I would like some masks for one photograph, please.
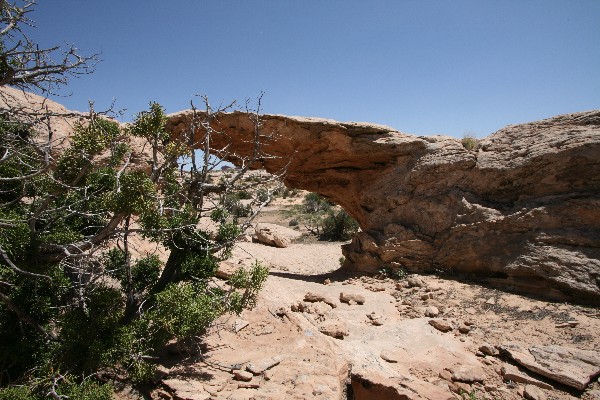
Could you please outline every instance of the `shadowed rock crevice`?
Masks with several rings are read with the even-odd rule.
[[[364,123],[343,123],[324,119],[262,115],[262,132],[273,137],[267,141],[264,151],[278,158],[265,158],[254,168],[263,168],[273,173],[287,168],[286,185],[316,192],[329,198],[343,207],[358,221],[362,229],[344,249],[347,270],[373,272],[383,267],[400,268],[417,272],[444,271],[475,276],[499,287],[554,299],[600,304],[600,145],[600,110],[564,115],[532,123],[509,126],[480,141],[476,149],[471,151],[464,148],[459,140],[446,136],[416,136],[398,132],[389,127]],[[253,149],[250,144],[254,127],[247,114],[236,112],[220,115],[213,127],[224,134],[212,136],[215,147],[228,145],[239,155],[248,156]],[[168,127],[175,139],[185,129],[191,113],[184,111],[170,116]]]

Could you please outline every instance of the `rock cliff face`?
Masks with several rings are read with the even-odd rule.
[[[272,173],[287,168],[285,182],[288,186],[318,192],[344,207],[359,223],[362,229],[344,249],[347,269],[372,272],[383,267],[400,268],[417,272],[443,271],[476,277],[499,287],[561,300],[600,304],[600,110],[564,115],[532,123],[509,126],[480,141],[474,150],[466,150],[458,139],[446,136],[416,136],[399,132],[390,127],[364,123],[346,123],[323,119],[266,115],[262,116],[262,132],[273,137],[266,139],[265,152],[277,158],[264,157],[256,168],[263,168]],[[224,133],[212,138],[216,147],[228,145],[238,154],[249,155],[253,150],[249,143],[255,130],[246,113],[236,112],[221,115],[214,127]],[[168,127],[175,138],[185,127],[191,112],[184,111],[170,116]]]

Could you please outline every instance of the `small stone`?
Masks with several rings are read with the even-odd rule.
[[[236,319],[234,325],[234,329],[236,334],[237,333],[249,325],[249,322],[246,321],[242,319]]]
[[[486,365],[492,365],[493,363],[490,359],[486,358],[482,358],[484,359],[481,359],[481,362]]]
[[[591,400],[600,400],[600,390],[591,390],[587,391],[587,394]]]
[[[160,398],[166,400],[171,400],[172,398],[171,394],[162,389],[157,389],[153,392]]]
[[[235,370],[233,371],[234,379],[236,380],[243,381],[247,381],[245,382],[251,381],[254,375],[250,372],[242,370]]]
[[[532,400],[545,400],[548,398],[547,397],[541,389],[535,386],[531,385],[526,385],[524,389],[524,395],[525,399]]]
[[[465,311],[466,312],[471,315],[475,315],[477,312],[478,311],[474,308],[470,307],[468,308],[466,308]]]
[[[452,372],[452,381],[465,382],[469,383],[478,382],[483,382],[486,378],[485,372],[481,366],[469,365],[460,365],[449,370]]]
[[[452,379],[452,373],[446,369],[444,369],[439,373],[439,377],[447,381],[451,381]]]
[[[400,360],[397,359],[399,358],[394,355],[388,352],[382,352],[380,355],[381,358],[385,361],[391,363],[396,363]]]
[[[337,339],[342,339],[349,334],[348,329],[345,324],[341,321],[337,320],[326,320],[319,326],[319,331],[325,335],[333,337]]]
[[[304,297],[304,301],[309,302],[321,302],[325,303],[329,305],[333,308],[337,308],[337,304],[331,299],[326,296],[320,294],[316,294],[311,292],[307,292]]]
[[[438,330],[443,332],[447,332],[452,330],[453,328],[450,322],[445,320],[439,319],[433,319],[428,321],[429,324]]]
[[[498,351],[495,347],[487,343],[485,343],[479,347],[479,351],[487,355],[494,356],[498,355],[499,352]]]
[[[488,305],[496,305],[496,300],[492,297],[490,297],[485,303]]]
[[[479,350],[477,351],[476,351],[475,355],[478,357],[485,357],[486,355],[484,353]]]
[[[431,293],[426,293],[420,296],[421,300],[425,301],[433,298],[433,294]]]
[[[269,370],[265,371],[264,370],[263,376],[266,381],[270,381],[272,379],[273,375],[273,371]]]
[[[331,280],[330,278],[326,278],[323,283],[324,285],[328,285],[331,284]]]
[[[408,286],[406,282],[404,281],[400,282],[397,282],[395,286],[396,290],[401,290],[407,287]]]
[[[498,390],[498,387],[496,385],[490,384],[486,384],[484,387],[485,391],[490,392],[494,392]]]
[[[425,311],[425,316],[428,317],[433,318],[437,317],[440,313],[440,312],[437,307],[433,306],[428,306]]]
[[[459,332],[463,334],[466,334],[470,332],[472,328],[471,327],[466,325],[462,324],[458,327]]]
[[[424,281],[420,278],[415,276],[411,276],[406,279],[408,286],[409,287],[424,287],[425,285]]]
[[[158,365],[160,366],[157,366],[154,372],[153,378],[152,378],[154,383],[156,384],[169,375],[170,370],[162,365]]]
[[[577,321],[567,321],[569,322],[560,323],[554,326],[557,328],[564,328],[575,327],[580,323]]]
[[[460,395],[471,392],[471,387],[472,386],[467,383],[463,382],[453,382],[448,385],[451,391]]]
[[[287,315],[287,311],[285,307],[280,307],[276,309],[274,310],[276,311],[272,311],[272,313],[279,317],[283,317],[283,316]]]
[[[270,369],[277,365],[282,361],[282,357],[278,356],[274,356],[254,362],[249,363],[246,367],[247,371],[248,371],[255,375],[260,375],[265,371]]]
[[[260,388],[260,384],[258,382],[256,383],[240,383],[238,384],[238,388],[252,389],[256,389]]]
[[[353,294],[341,292],[339,297],[340,301],[346,303],[351,304],[349,303],[354,302],[360,305],[364,304],[365,300],[364,296],[357,294]]]
[[[517,367],[509,364],[504,364],[501,369],[502,375],[505,381],[511,381],[525,384],[534,385],[541,388],[548,389],[552,389],[552,386],[546,383],[531,377],[526,374],[519,371]]]

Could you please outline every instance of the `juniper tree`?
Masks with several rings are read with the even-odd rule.
[[[200,336],[219,315],[252,306],[268,271],[257,262],[252,269],[239,271],[225,284],[213,279],[218,263],[229,256],[234,243],[264,205],[270,201],[272,191],[269,180],[247,182],[241,177],[265,155],[261,150],[265,136],[256,134],[254,156],[240,161],[245,166],[213,183],[214,172],[219,169],[227,152],[211,149],[211,136],[222,134],[212,128],[211,120],[235,105],[213,109],[203,96],[203,112],[196,112],[195,103],[186,133],[174,141],[165,129],[166,117],[162,106],[152,102],[148,110],[138,113],[131,124],[123,125],[91,109],[89,113],[60,115],[49,111],[42,102],[39,107],[5,99],[0,102],[0,336],[0,387],[25,383],[24,389],[0,389],[2,396],[19,390],[21,398],[53,397],[108,398],[109,390],[89,380],[100,372],[105,376],[127,376],[138,381],[146,380],[152,373],[155,354],[169,339]],[[73,47],[62,53],[59,48],[40,50],[22,33],[34,1],[12,3],[0,0],[0,86],[51,92],[66,83],[67,75],[90,72],[97,57],[81,57]],[[78,117],[65,145],[58,151],[54,123],[58,119]],[[140,237],[163,251],[165,257],[138,252],[132,243]],[[257,194],[244,202],[246,213],[236,213],[238,192]],[[260,100],[248,116],[260,134]],[[54,54],[64,54],[57,62],[51,61]],[[253,189],[254,185],[266,185],[261,191]]]

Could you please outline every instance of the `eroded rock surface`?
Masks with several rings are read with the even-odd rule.
[[[600,352],[583,350],[575,348],[569,348],[555,345],[549,346],[533,346],[528,349],[521,346],[515,343],[509,343],[504,345],[500,346],[501,350],[507,353],[518,363],[524,367],[538,374],[579,390],[584,390],[591,381],[600,374]]]
[[[347,269],[374,272],[383,267],[402,268],[416,272],[444,270],[462,274],[471,274],[503,288],[559,299],[600,304],[600,143],[600,110],[558,116],[533,123],[509,126],[480,141],[476,150],[466,150],[457,139],[446,136],[416,136],[399,132],[390,127],[364,123],[346,123],[323,119],[262,115],[262,133],[275,135],[263,146],[264,153],[278,157],[265,157],[255,166],[273,173],[287,169],[285,183],[289,186],[317,192],[343,206],[359,223],[362,230],[344,250]],[[238,155],[247,156],[254,150],[249,141],[255,130],[246,113],[221,114],[214,127],[225,134],[212,136],[215,147],[230,146]],[[175,139],[185,129],[190,111],[170,115],[168,127]]]

